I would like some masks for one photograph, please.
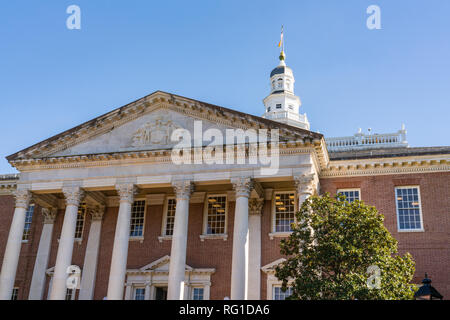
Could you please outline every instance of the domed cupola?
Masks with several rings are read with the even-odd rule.
[[[286,67],[284,50],[282,50],[279,57],[280,62],[278,66],[271,71],[270,76],[270,82],[271,90],[270,95],[263,100],[266,110],[262,117],[268,119],[309,130],[310,126],[306,114],[300,114],[299,109],[301,105],[300,98],[294,94],[294,86],[295,80],[292,69],[287,66]]]

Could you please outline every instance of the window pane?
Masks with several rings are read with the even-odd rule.
[[[145,200],[141,200],[139,201],[134,201],[132,208],[131,214],[130,229],[130,237],[142,237],[143,235],[144,222],[145,210]]]
[[[173,235],[173,231],[175,218],[176,206],[176,199],[168,199],[167,210],[166,226],[165,231],[165,235],[166,235],[170,236]]]
[[[76,223],[75,238],[77,239],[81,239],[83,234],[85,218],[86,210],[86,204],[81,204],[78,209],[77,219]]]
[[[135,289],[134,300],[145,300],[145,288],[137,288]]]
[[[65,300],[72,300],[73,294],[73,289],[66,289],[66,293]]]
[[[13,288],[11,299],[12,300],[18,300],[18,292],[19,288]]]
[[[295,193],[279,193],[275,195],[275,232],[288,232],[292,231],[291,225],[295,220]]]
[[[418,193],[418,187],[409,187],[407,188],[397,188],[396,192],[397,212],[399,224],[399,229],[404,230],[413,230],[422,228],[420,216],[421,216],[421,211]]]
[[[281,286],[275,286],[274,289],[273,296],[273,300],[284,300],[292,294],[292,288],[290,287],[287,288],[285,292],[284,293],[281,289]]]
[[[193,288],[193,300],[203,300],[204,298],[204,289],[202,288]]]
[[[338,190],[338,194],[341,194],[345,196],[345,201],[349,202],[350,203],[360,199],[360,197],[359,190],[355,190]]]
[[[207,219],[207,227],[206,234],[225,234],[226,210],[226,200],[227,202],[226,196],[208,196]]]
[[[27,210],[26,213],[25,222],[22,240],[29,240],[31,231],[31,227],[32,219],[34,211],[35,206],[34,205],[30,205]]]

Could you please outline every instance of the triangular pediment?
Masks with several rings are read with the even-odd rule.
[[[119,126],[106,133],[100,134],[85,141],[57,152],[49,155],[53,157],[64,156],[123,152],[158,150],[164,150],[173,148],[178,142],[171,140],[172,133],[178,129],[185,129],[189,132],[194,133],[194,122],[199,120],[193,117],[187,116],[175,111],[159,108],[134,119]],[[224,132],[229,127],[209,121],[201,121],[203,132],[209,128],[217,128]]]
[[[284,258],[280,258],[262,267],[261,266],[261,270],[265,273],[271,273],[275,272],[276,265],[277,266],[287,260]]]
[[[140,268],[139,267],[139,271],[144,272],[150,271],[161,272],[168,272],[169,270],[170,260],[170,256],[166,255]],[[185,270],[187,271],[191,271],[194,269],[190,266],[185,264]]]
[[[7,157],[9,161],[28,159],[36,159],[112,153],[170,149],[177,143],[170,140],[173,130],[180,129],[185,129],[192,133],[192,141],[194,137],[194,123],[201,120],[203,132],[211,128],[219,129],[225,138],[225,130],[229,128],[234,129],[279,129],[281,141],[305,139],[310,141],[323,139],[321,134],[293,127],[251,115],[190,99],[158,91],[152,94],[90,121]]]

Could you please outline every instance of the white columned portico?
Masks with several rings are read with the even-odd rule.
[[[46,271],[48,267],[48,263],[49,259],[54,223],[57,213],[57,208],[42,208],[42,214],[44,217],[44,223],[40,238],[38,250],[34,266],[32,279],[30,289],[28,300],[41,300],[43,299],[46,277]]]
[[[67,268],[71,265],[74,241],[78,211],[78,208],[81,200],[84,196],[84,191],[78,187],[71,187],[69,188],[63,188],[63,192],[66,200],[66,207],[63,225],[59,243],[56,261],[52,283],[52,287],[50,296],[50,300],[65,300],[66,292]]]
[[[236,178],[231,180],[236,193],[236,203],[234,224],[233,233],[232,269],[231,272],[231,300],[240,300],[247,299],[247,283],[249,268],[248,260],[249,240],[249,198],[253,183],[251,178],[245,177],[247,178]]]
[[[80,288],[79,300],[92,300],[94,295],[95,284],[97,269],[98,255],[100,240],[102,221],[105,209],[105,206],[98,206],[94,208],[89,208],[88,210],[91,215],[91,222],[88,239],[84,262]]]
[[[120,197],[120,203],[118,216],[116,224],[114,243],[111,264],[107,295],[107,300],[122,300],[124,291],[126,272],[127,261],[130,230],[131,210],[137,188],[134,184],[129,183],[125,184],[116,185],[116,189]]]
[[[249,239],[248,274],[246,290],[246,298],[249,300],[260,300],[261,280],[261,216],[264,203],[264,199],[258,199],[254,198],[249,200]]]
[[[23,232],[25,223],[26,213],[31,196],[29,190],[22,189],[14,191],[15,201],[15,209],[9,233],[0,276],[0,300],[10,300],[12,295],[19,258],[21,249]]]
[[[193,185],[191,181],[187,180],[180,180],[172,183],[176,193],[176,208],[171,250],[170,257],[167,300],[182,300],[188,298],[184,296],[184,285],[185,275],[186,255],[187,239],[189,210],[189,203],[190,197],[193,191]]]

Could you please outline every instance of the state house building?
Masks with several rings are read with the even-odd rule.
[[[309,119],[300,111],[301,101],[294,93],[294,78],[292,70],[286,66],[282,52],[279,65],[270,73],[270,94],[264,99],[265,113],[259,117],[168,93],[158,91],[7,157],[8,162],[19,171],[18,175],[0,175],[0,258],[2,262],[0,289],[0,299],[110,299],[160,300],[166,299],[284,299],[291,291],[282,292],[273,268],[284,259],[279,250],[280,240],[288,236],[297,208],[310,195],[343,192],[350,201],[358,199],[376,207],[385,217],[385,225],[399,242],[400,253],[410,252],[417,263],[413,282],[419,285],[426,271],[443,297],[450,298],[450,209],[450,147],[408,147],[405,128],[390,134],[357,133],[353,136],[327,139],[321,134],[310,131]],[[225,135],[228,129],[279,131],[277,174],[264,172],[260,161],[250,161],[254,155],[250,145],[227,141],[210,147],[211,140],[195,144],[183,156],[191,159],[200,150],[216,155],[231,146],[233,163],[173,163],[173,133],[180,129],[193,133],[199,120],[202,125],[200,135],[208,130]],[[80,288],[69,289],[66,284],[69,266],[79,266]],[[268,141],[258,140],[258,147],[275,152]]]

